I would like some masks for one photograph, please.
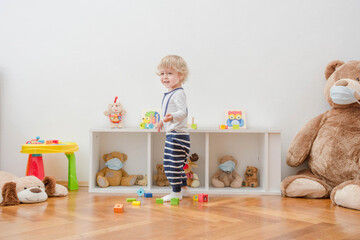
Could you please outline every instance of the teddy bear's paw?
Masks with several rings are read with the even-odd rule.
[[[104,178],[103,177],[99,177],[97,180],[97,183],[99,187],[105,188],[109,186],[109,182]]]
[[[348,208],[360,210],[360,181],[355,182],[351,180],[351,183],[348,183],[342,184],[333,189],[333,191],[331,195],[331,199],[334,204]]]
[[[235,179],[234,179],[232,183],[231,182],[230,187],[235,188],[240,188],[243,184],[243,179],[239,177]]]
[[[327,197],[328,193],[327,189],[321,184],[318,182],[310,179],[304,178],[297,178],[287,185],[285,189],[285,193],[283,190],[283,195],[287,196],[288,197],[297,197],[316,198],[322,198]],[[282,186],[284,183],[285,179],[282,183]]]
[[[217,179],[212,179],[212,185],[215,187],[221,188],[225,187],[225,184],[219,180]]]

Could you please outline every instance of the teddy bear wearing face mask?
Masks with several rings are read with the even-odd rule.
[[[242,185],[242,177],[235,171],[237,163],[237,160],[232,156],[226,155],[228,156],[223,156],[219,161],[220,163],[219,168],[215,174],[213,176],[211,180],[212,186],[220,188],[225,187],[240,188]]]
[[[330,197],[333,203],[341,206],[360,210],[360,166],[359,162],[360,156],[360,84],[360,61],[351,61],[346,63],[337,60],[328,64],[325,72],[325,76],[327,80],[324,90],[325,98],[331,106],[331,109],[309,121],[297,134],[290,145],[287,155],[287,164],[292,167],[296,167],[307,161],[308,168],[297,173],[297,175],[286,177],[281,184],[281,189],[283,196],[292,197],[321,198],[326,198]]]

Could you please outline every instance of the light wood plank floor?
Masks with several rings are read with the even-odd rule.
[[[88,193],[87,187],[81,187],[80,190],[70,192],[68,197],[62,198],[50,198],[45,203],[31,204],[24,204],[8,207],[0,207],[0,239],[25,239],[29,240],[54,239],[278,239],[360,239],[360,211],[347,209],[332,205],[329,199],[320,200],[283,198],[279,196],[243,196],[229,197],[210,195],[209,203],[198,203],[189,198],[184,199],[179,206],[172,206],[168,204],[160,205],[155,203],[155,198],[141,198],[142,205],[138,207],[125,202],[127,197],[136,197],[136,194],[125,195],[121,194],[98,194]],[[113,213],[113,206],[117,203],[125,203],[125,213]]]

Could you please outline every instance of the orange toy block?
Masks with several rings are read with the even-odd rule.
[[[114,207],[114,213],[122,213],[124,210],[124,205],[122,204],[116,204]]]

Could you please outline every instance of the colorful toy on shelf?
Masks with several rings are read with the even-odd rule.
[[[124,210],[124,204],[116,204],[114,207],[114,213],[122,213]]]
[[[225,115],[226,119],[226,124],[225,126],[228,128],[222,128],[224,125],[220,125],[221,130],[222,129],[226,129],[230,128],[231,129],[235,129],[246,128],[245,113],[245,111],[243,110],[228,110],[230,111],[226,111]]]
[[[21,153],[25,153],[29,154],[28,162],[27,166],[26,175],[28,176],[32,175],[38,177],[41,181],[45,175],[42,154],[49,153],[65,153],[65,154],[69,161],[68,174],[68,186],[70,190],[78,189],[78,183],[76,175],[76,162],[74,152],[80,150],[77,144],[73,142],[67,142],[61,143],[59,140],[47,140],[53,142],[50,144],[45,144],[45,140],[40,140],[40,137],[36,137],[36,139],[31,140],[22,145]],[[54,143],[54,141],[58,141],[58,144]]]
[[[171,198],[171,205],[179,205],[179,198]]]
[[[190,124],[188,124],[188,128],[197,129],[197,124],[195,124],[194,119],[194,117],[192,117],[192,123]]]
[[[198,161],[199,157],[197,153],[194,153],[188,158],[186,163],[184,167],[183,168],[185,173],[187,177],[187,186],[191,187],[196,188],[200,186],[200,183],[198,175],[192,171],[192,167],[197,167],[199,166],[195,163],[194,162]]]
[[[163,204],[163,199],[161,198],[156,198],[156,203],[159,204]]]
[[[123,126],[123,117],[126,113],[121,104],[116,102],[118,98],[116,95],[114,102],[114,103],[108,105],[108,111],[106,111],[105,110],[104,115],[109,117],[110,125],[111,128],[122,128]]]
[[[219,168],[215,174],[213,176],[211,180],[212,185],[215,187],[221,188],[225,187],[240,188],[242,185],[242,178],[236,171],[237,160],[232,156],[228,155],[227,155],[220,158],[219,163],[220,163]]]
[[[137,193],[140,197],[144,195],[145,192],[143,188],[141,188],[137,190]]]
[[[258,173],[258,169],[255,167],[251,166],[247,166],[244,176],[245,178],[243,182],[242,181],[242,186],[245,187],[249,187],[256,188],[258,185],[258,179],[257,175]]]
[[[154,175],[154,180],[157,186],[169,186],[170,184],[164,172],[164,169],[163,164],[157,164],[156,166],[157,172],[158,173]]]
[[[143,129],[153,129],[157,126],[156,125],[160,120],[160,115],[158,110],[144,110],[142,116],[142,121],[140,124],[140,128]]]
[[[228,129],[228,126],[226,125],[219,125],[219,129],[223,129],[224,130]]]

